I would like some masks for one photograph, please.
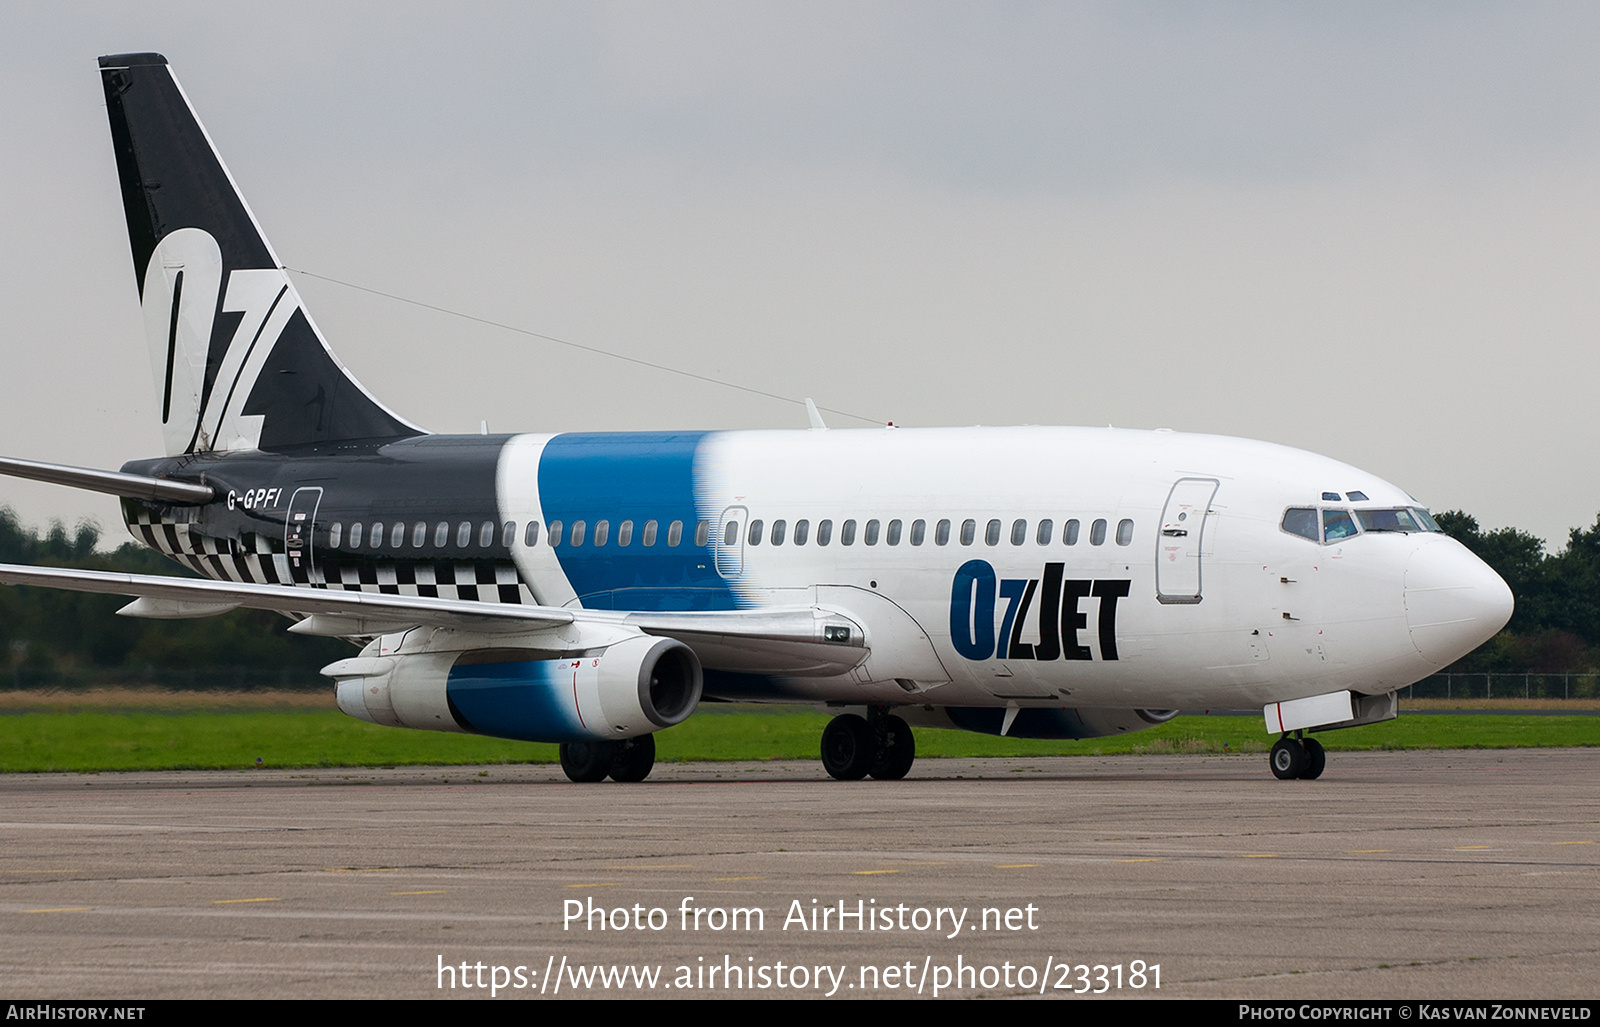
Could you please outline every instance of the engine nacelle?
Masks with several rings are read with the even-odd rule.
[[[556,742],[637,737],[680,723],[696,709],[703,690],[703,674],[695,652],[679,641],[640,634],[600,647],[559,654],[539,649],[510,647],[370,655],[374,651],[324,667],[323,674],[336,680],[338,705],[344,713],[376,724],[472,733],[529,741]]]

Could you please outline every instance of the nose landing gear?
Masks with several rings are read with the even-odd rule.
[[[903,719],[888,713],[884,707],[872,707],[865,718],[855,714],[845,714],[835,717],[824,730],[821,742],[822,763],[828,774],[837,780],[859,780],[869,775],[878,780],[897,780],[906,776],[915,759],[915,745],[911,730]]]
[[[1273,774],[1281,780],[1298,779],[1316,779],[1322,774],[1326,764],[1326,753],[1324,748],[1316,739],[1303,738],[1303,731],[1299,739],[1285,733],[1273,746],[1269,754],[1269,761]]]

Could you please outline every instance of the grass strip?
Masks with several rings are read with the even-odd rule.
[[[26,713],[0,716],[0,772],[78,772],[257,767],[308,767],[541,763],[557,761],[557,746],[375,726],[329,710],[283,710],[275,711]],[[1264,753],[1274,738],[1263,731],[1259,718],[1190,716],[1134,734],[1081,741],[1045,741],[999,738],[950,730],[917,729],[918,757],[975,757],[1165,753]],[[1600,746],[1600,723],[1594,716],[1403,716],[1397,721],[1317,735],[1330,751]],[[807,709],[703,709],[683,725],[657,734],[658,760],[672,762],[818,758],[819,738],[828,715]]]

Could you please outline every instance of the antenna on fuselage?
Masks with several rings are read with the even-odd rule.
[[[827,428],[819,411],[813,400],[809,396],[804,401],[811,429],[817,429],[826,430]]]

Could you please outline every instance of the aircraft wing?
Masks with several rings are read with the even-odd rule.
[[[841,674],[860,664],[868,655],[863,628],[846,615],[823,607],[799,606],[745,611],[659,612],[600,611],[400,595],[59,568],[0,564],[0,583],[137,597],[118,613],[149,618],[187,618],[221,614],[237,608],[265,609],[304,618],[289,629],[301,634],[347,636],[377,635],[425,625],[488,633],[532,632],[575,624],[580,636],[584,626],[634,629],[646,634],[675,638],[693,648],[704,666],[716,670],[805,676]]]

